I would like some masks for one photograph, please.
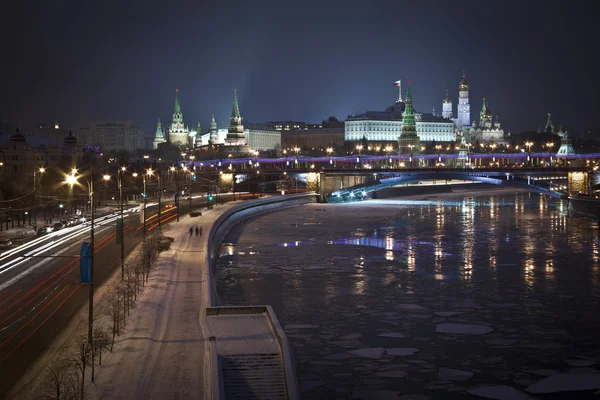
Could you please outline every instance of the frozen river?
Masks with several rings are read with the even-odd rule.
[[[218,264],[217,288],[222,304],[271,304],[292,344],[303,399],[470,399],[484,395],[499,399],[572,398],[573,393],[543,394],[561,389],[589,389],[577,394],[586,398],[600,388],[600,373],[595,369],[600,363],[600,252],[596,222],[567,216],[565,202],[533,193],[483,192],[476,196],[446,195],[416,200],[375,200],[350,204],[315,204],[269,213],[237,226],[226,238]]]

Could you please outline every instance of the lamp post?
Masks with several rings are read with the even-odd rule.
[[[92,167],[90,181],[86,180],[88,185],[89,195],[89,199],[91,207],[90,241],[89,252],[90,250],[90,265],[89,288],[88,321],[88,342],[92,344],[93,324],[93,304],[94,282],[94,214],[94,170]],[[78,182],[76,175],[77,170],[73,169],[71,174],[66,177],[65,182],[70,185],[71,189]]]
[[[390,154],[393,150],[393,147],[388,145],[384,149],[387,154],[388,158],[388,169],[391,166],[392,162]]]
[[[442,147],[441,145],[436,145],[435,147],[437,151],[438,155],[438,163],[441,163],[441,156],[440,152]]]
[[[147,181],[146,174],[149,178],[153,173],[152,169],[148,169],[145,175],[144,173],[143,176],[143,188],[144,192],[143,213],[143,241],[145,244],[146,238],[146,219],[147,195]]]
[[[117,181],[119,190],[120,212],[120,223],[117,223],[117,227],[120,231],[120,246],[121,258],[120,256],[121,264],[121,276],[124,281],[124,219],[123,192],[123,188],[122,181],[123,177],[122,173],[126,171],[126,167],[120,167],[117,172]],[[111,178],[111,176],[107,174],[103,176],[104,181],[109,181]]]
[[[174,166],[170,167],[170,169],[172,173],[171,177],[172,176],[174,175],[175,183],[175,194],[174,199],[176,199],[176,221],[179,222],[179,197],[178,176],[178,169]]]
[[[493,142],[491,145],[490,143],[490,147],[492,154],[492,158],[493,156],[492,162],[495,163],[495,159],[494,150],[496,146],[495,142],[494,144]]]
[[[548,149],[549,158],[550,162],[550,167],[552,164],[552,159],[551,150],[553,146],[554,148],[554,144],[553,142],[549,142],[545,144]]]
[[[361,145],[356,145],[356,149],[358,152],[357,163],[360,163],[361,151],[363,148],[363,146]]]
[[[409,144],[408,146],[410,151],[409,160],[409,168],[412,168],[412,158],[414,145],[413,144]]]
[[[326,150],[327,153],[329,157],[329,164],[332,165],[332,161],[331,154],[333,152],[333,148],[329,147]]]
[[[533,165],[533,161],[531,158],[531,148],[533,144],[533,142],[528,141],[523,144],[528,148],[528,154],[527,161],[532,165]]]
[[[34,169],[33,175],[33,179],[34,193],[33,192],[34,198],[34,212],[33,210],[34,216],[34,225],[37,229],[37,182],[36,178],[37,172],[41,173],[45,173],[45,168],[41,167],[38,169]]]

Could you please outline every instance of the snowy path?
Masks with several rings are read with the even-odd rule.
[[[199,255],[205,250],[197,236],[188,236],[187,229],[182,229],[187,223],[198,222],[188,217],[175,227],[169,227],[165,234],[176,238],[169,251],[161,255],[158,266],[151,273],[149,285],[138,301],[138,307],[133,311],[125,333],[116,342],[114,351],[99,368],[93,397],[100,399],[126,399],[137,398],[154,399],[177,398],[204,398],[204,339],[200,323],[203,275],[199,262]]]

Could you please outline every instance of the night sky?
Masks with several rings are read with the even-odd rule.
[[[499,115],[504,129],[514,133],[544,127],[548,110],[552,112],[554,123],[578,132],[600,125],[596,121],[599,103],[596,18],[592,10],[593,2],[522,1],[311,1],[183,1],[144,2],[112,1],[11,2],[4,6],[0,40],[2,44],[0,117],[5,121],[26,126],[57,121],[64,127],[76,129],[87,120],[128,119],[153,132],[158,117],[164,124],[172,118],[175,88],[179,88],[184,120],[192,128],[199,120],[205,130],[213,112],[220,127],[227,127],[233,91],[236,87],[243,119],[253,122],[292,119],[317,123],[331,115],[343,119],[352,113],[384,109],[397,99],[396,79],[410,80],[416,111],[441,113],[441,104],[447,88],[456,111],[459,81],[465,69],[470,84],[471,118],[478,117],[482,97],[486,97],[493,116]]]

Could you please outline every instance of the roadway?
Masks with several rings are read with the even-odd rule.
[[[90,221],[84,224],[65,228],[31,240],[18,247],[0,253],[0,377],[0,398],[4,397],[26,370],[42,353],[60,331],[88,300],[88,286],[80,283],[79,266],[79,250],[82,242],[90,241]],[[102,285],[120,265],[120,245],[116,244],[116,222],[119,212],[95,217],[95,261],[94,282],[96,287]],[[125,258],[142,241],[143,231],[138,206],[124,210],[124,220]],[[180,201],[180,215],[206,205],[206,196],[195,196],[191,202],[185,198]],[[157,204],[147,204],[147,230],[151,232],[158,227]],[[176,208],[167,208],[164,204],[161,208],[161,219],[162,223],[176,221]],[[219,194],[220,199],[231,200],[231,194]]]

